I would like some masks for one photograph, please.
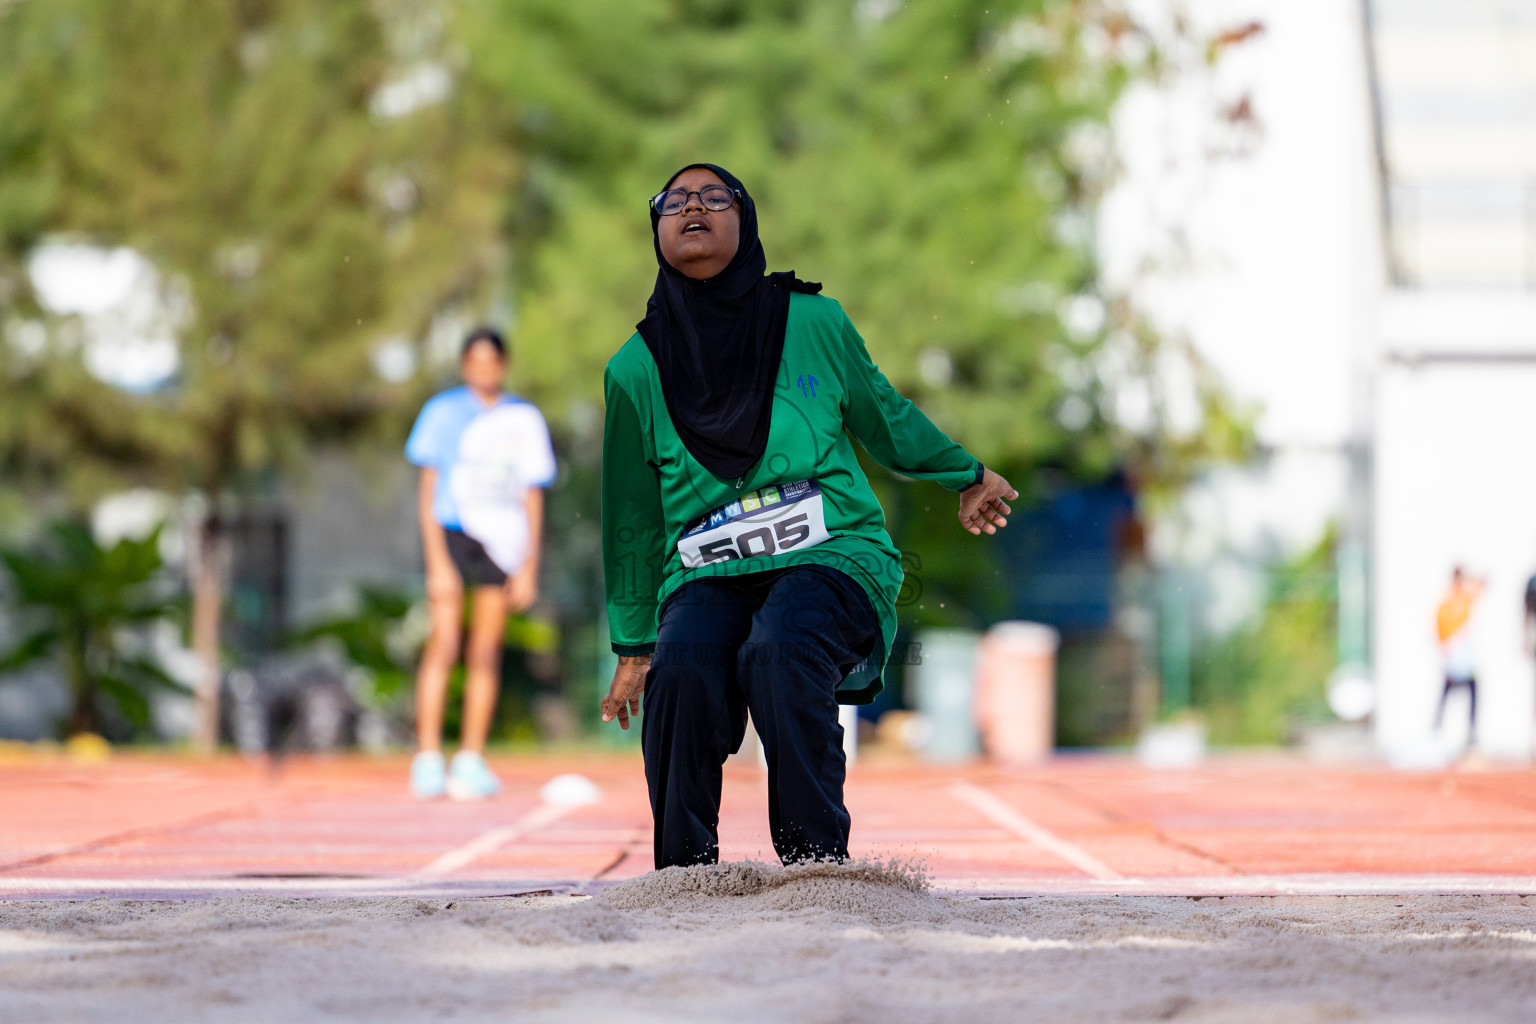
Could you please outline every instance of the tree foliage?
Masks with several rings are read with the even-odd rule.
[[[1085,0],[962,0],[917,4],[800,0],[760,3],[701,0],[582,4],[529,0],[514,4],[467,2],[461,10],[474,74],[511,103],[505,131],[528,165],[516,198],[517,378],[575,435],[594,419],[603,364],[641,317],[655,271],[645,202],[682,163],[705,159],[731,167],[754,191],[771,269],[793,268],[843,303],[891,380],[980,458],[1007,474],[1030,499],[1052,479],[1095,479],[1122,467],[1143,483],[1177,484],[1207,460],[1241,451],[1246,428],[1189,350],[1166,344],[1126,297],[1101,292],[1096,264],[1094,210],[1114,174],[1108,114],[1128,83],[1163,73],[1157,43],[1117,4]],[[952,503],[935,490],[913,493],[874,471],[896,541],[914,555],[909,569],[936,597],[903,610],[908,621],[962,622],[997,612],[1002,596],[976,584],[993,579],[992,552],[954,529]],[[1160,376],[1169,358],[1190,360],[1200,421],[1192,434],[1172,430]],[[1129,429],[1113,415],[1114,388],[1130,380],[1152,391],[1151,425]],[[595,446],[575,446],[572,458],[595,461]]]
[[[1113,0],[234,0],[0,1],[0,472],[85,499],[128,482],[218,495],[251,487],[323,439],[366,438],[393,452],[426,390],[442,382],[457,325],[484,318],[513,321],[515,385],[547,409],[570,471],[550,503],[553,540],[574,568],[572,594],[591,586],[601,368],[640,319],[655,271],[644,202],[680,164],[705,158],[732,167],[757,196],[771,269],[794,269],[843,302],[890,379],[969,448],[1029,492],[1037,468],[1082,480],[1122,467],[1169,481],[1242,440],[1215,387],[1201,387],[1202,426],[1178,442],[1159,425],[1130,432],[1112,415],[1102,357],[1120,350],[1123,372],[1151,379],[1167,348],[1123,297],[1101,294],[1094,249],[1094,207],[1114,173],[1108,114],[1128,83],[1161,72],[1157,42]],[[146,395],[111,387],[87,372],[80,324],[44,309],[28,280],[27,259],[52,238],[134,248],[155,265],[176,322],[177,375]],[[898,543],[920,554],[926,579],[950,595],[971,593],[990,549],[957,532],[935,493],[903,498],[877,473]],[[390,338],[414,354],[415,376],[391,383],[373,361]]]
[[[274,470],[296,466],[313,442],[369,436],[418,394],[376,373],[372,357],[391,337],[422,338],[440,318],[461,307],[484,308],[503,267],[500,211],[515,165],[513,153],[480,132],[474,89],[456,88],[442,5],[434,0],[241,0],[212,4],[191,0],[62,0],[0,6],[0,310],[11,344],[0,345],[0,469],[71,494],[77,503],[127,482],[204,493],[210,500],[194,585],[193,641],[204,661],[199,743],[209,749],[216,739],[222,550],[219,515],[228,498],[264,486]],[[117,389],[87,373],[83,324],[43,308],[26,273],[29,254],[51,238],[130,248],[153,264],[176,345],[175,376],[148,395]],[[17,346],[20,331],[40,325],[44,343]]]
[[[128,478],[216,491],[293,460],[313,440],[365,432],[382,411],[393,429],[425,385],[395,387],[375,373],[369,355],[391,336],[415,345],[427,379],[442,371],[426,351],[450,312],[472,319],[509,307],[516,324],[518,381],[576,433],[591,420],[603,363],[639,320],[654,272],[644,200],[681,162],[703,158],[729,164],[755,189],[771,263],[823,281],[863,329],[889,377],[986,461],[1017,468],[1048,464],[1093,477],[1132,457],[1165,476],[1203,451],[1132,444],[1106,411],[1091,359],[1109,338],[1146,357],[1150,334],[1118,297],[1098,294],[1092,212],[1113,171],[1107,117],[1127,83],[1159,72],[1159,50],[1146,31],[1109,0],[951,0],[916,5],[847,0],[516,0],[383,0],[379,3],[257,0],[211,5],[186,0],[62,1],[0,7],[0,315],[10,336],[30,320],[51,328],[43,353],[0,344],[0,458],[9,472],[76,481],[90,494]],[[41,241],[60,237],[133,247],[151,260],[183,309],[176,378],[149,396],[123,393],[84,372],[78,332],[48,316],[30,291],[25,262]]]
[[[1337,537],[1332,529],[1316,546],[1270,571],[1262,608],[1229,635],[1211,639],[1193,663],[1193,702],[1207,721],[1213,740],[1220,743],[1278,743],[1287,740],[1287,730],[1299,720],[1333,720],[1325,701],[1326,681],[1337,664],[1338,577],[1333,568]]]
[[[288,641],[292,646],[305,646],[320,641],[329,641],[340,645],[349,662],[364,671],[367,677],[367,698],[386,707],[410,691],[423,637],[411,632],[407,623],[415,603],[409,596],[384,587],[364,584],[358,588],[357,608],[350,613],[332,616],[297,631]]]
[[[433,29],[436,4],[260,0],[213,4],[187,0],[61,0],[0,8],[0,311],[13,335],[21,320],[47,324],[49,341],[40,353],[0,347],[0,459],[8,473],[72,484],[83,497],[128,479],[217,494],[275,466],[294,464],[308,442],[358,433],[404,396],[372,370],[370,352],[383,336],[422,336],[445,308],[483,303],[502,262],[499,211],[514,165],[513,155],[472,130],[475,97],[465,89],[393,116],[378,109],[382,88],[433,68],[444,42]],[[149,395],[134,395],[96,380],[83,368],[79,325],[49,317],[30,289],[25,263],[36,245],[53,237],[134,248],[158,268],[169,306],[181,302],[176,377]]]
[[[852,2],[627,4],[610,19],[595,5],[529,3],[471,8],[488,26],[471,66],[519,104],[517,144],[530,161],[517,215],[540,240],[517,260],[522,373],[556,404],[596,396],[601,365],[638,321],[655,271],[644,201],[680,163],[703,158],[728,165],[755,190],[771,264],[823,282],[862,327],[888,375],[989,462],[1067,461],[1086,472],[1104,471],[1116,457],[1103,429],[1066,429],[1055,415],[1066,391],[1050,360],[1079,357],[1103,334],[1099,326],[1074,336],[1058,316],[1063,302],[1094,290],[1091,214],[1108,158],[1103,126],[1118,92],[1144,61],[1119,43],[1136,28],[1109,8],[1080,2],[910,4],[878,18]],[[604,70],[582,77],[552,74],[533,53],[570,53],[576,66]]]

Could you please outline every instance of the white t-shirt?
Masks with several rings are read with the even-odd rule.
[[[449,484],[462,531],[482,544],[496,565],[509,574],[514,574],[529,557],[530,531],[525,502],[530,488],[548,485],[555,473],[555,462],[547,427],[538,409],[527,401],[499,405],[473,418],[459,439],[457,457],[452,467]]]

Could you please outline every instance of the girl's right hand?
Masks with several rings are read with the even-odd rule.
[[[1007,526],[1006,516],[1013,511],[1006,501],[1018,499],[1018,493],[1003,477],[989,469],[984,469],[983,481],[961,492],[959,504],[959,521],[963,528],[974,535],[995,534],[998,528]]]
[[[601,701],[602,722],[606,723],[618,717],[621,728],[627,731],[631,716],[639,716],[646,676],[652,661],[652,655],[636,656],[621,656],[608,693]]]

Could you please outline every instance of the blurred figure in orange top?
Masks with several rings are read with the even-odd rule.
[[[1464,686],[1468,689],[1470,700],[1469,745],[1475,743],[1476,715],[1476,655],[1473,616],[1476,604],[1484,589],[1484,580],[1477,578],[1470,578],[1459,565],[1453,570],[1450,588],[1438,608],[1436,618],[1437,632],[1444,663],[1444,685],[1435,716],[1435,730],[1440,729],[1446,704],[1453,689]]]

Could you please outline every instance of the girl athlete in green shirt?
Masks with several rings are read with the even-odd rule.
[[[1004,527],[1016,491],[940,431],[878,371],[842,307],[790,273],[766,275],[753,202],[742,183],[717,165],[693,164],[676,173],[650,204],[659,274],[644,321],[606,367],[602,528],[610,639],[620,662],[601,712],[625,728],[643,699],[642,743],[653,812],[656,867],[717,861],[721,765],[743,740],[749,710],[769,764],[769,826],[782,860],[846,857],[850,818],[841,800],[845,767],[836,705],[873,700],[895,631],[895,601],[902,582],[900,555],[885,530],[883,513],[857,461],[851,438],[856,438],[877,462],[904,475],[932,480],[960,494],[960,524],[974,535]]]

